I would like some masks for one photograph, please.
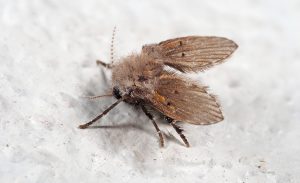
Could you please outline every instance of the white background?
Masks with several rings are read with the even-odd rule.
[[[300,2],[296,0],[244,0],[186,1],[158,0],[144,1],[54,0],[0,0],[0,182],[179,182],[277,182],[281,183],[300,182],[300,91],[300,60]],[[166,146],[160,149],[157,135],[151,123],[143,113],[125,104],[121,104],[97,123],[97,127],[84,130],[77,129],[78,125],[91,119],[112,103],[116,99],[107,98],[91,101],[81,98],[86,95],[97,95],[105,93],[110,87],[110,71],[96,66],[95,59],[101,59],[108,62],[112,30],[115,24],[118,28],[115,43],[115,52],[118,58],[134,52],[139,52],[143,44],[156,42],[180,36],[193,35],[211,35],[228,37],[238,43],[239,49],[227,62],[204,73],[200,73],[195,77],[211,87],[211,92],[219,96],[225,116],[224,122],[209,126],[195,126],[181,123],[192,147],[186,149],[177,135],[163,120],[157,118],[166,138]]]

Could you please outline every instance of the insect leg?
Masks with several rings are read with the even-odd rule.
[[[100,65],[106,68],[111,69],[112,67],[112,65],[110,64],[108,64],[102,61],[98,60],[96,62],[97,65]]]
[[[165,118],[175,130],[179,135],[183,141],[185,143],[186,147],[190,147],[190,145],[187,139],[183,133],[182,134],[183,130],[183,129],[179,127],[181,126],[179,126],[175,124],[176,122],[175,120],[169,117],[165,116]]]
[[[79,126],[80,129],[84,129],[86,128],[101,118],[105,115],[112,109],[116,106],[122,101],[126,98],[124,97],[121,98],[117,101],[114,103],[108,108],[103,112],[92,120],[88,122],[85,124]]]
[[[112,94],[104,94],[106,95],[92,96],[85,96],[82,98],[92,99],[90,100],[97,99],[103,97],[109,97],[114,95]]]
[[[159,128],[153,117],[153,115],[148,111],[144,105],[141,105],[141,107],[143,111],[146,115],[152,122],[159,136],[160,140],[160,146],[163,147],[164,145],[164,140],[162,134],[162,133]]]

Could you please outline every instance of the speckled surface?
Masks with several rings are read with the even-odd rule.
[[[300,2],[295,0],[283,1],[260,0],[200,1],[148,1],[48,0],[12,0],[0,2],[0,182],[161,182],[243,182],[248,183],[266,182],[279,183],[300,182],[300,120],[299,68],[300,46]],[[151,123],[144,114],[125,104],[120,105],[98,123],[98,127],[79,131],[78,125],[92,118],[115,100],[108,98],[92,101],[80,97],[87,95],[98,95],[106,92],[109,87],[110,71],[95,66],[95,59],[109,60],[110,41],[112,30],[115,24],[118,28],[115,44],[115,52],[118,57],[140,51],[142,44],[157,42],[170,38],[187,35],[209,35],[224,36],[234,40],[239,44],[239,48],[229,61],[206,72],[194,76],[211,87],[211,91],[219,96],[225,115],[225,121],[212,126],[197,126],[182,124],[192,147],[188,149],[184,147],[174,130],[160,120],[159,124],[166,137],[166,148],[159,148],[157,135]]]

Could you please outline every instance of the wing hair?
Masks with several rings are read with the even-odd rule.
[[[182,72],[193,72],[202,71],[207,69],[217,64],[221,63],[233,53],[239,46],[233,41],[223,37],[203,36],[187,36],[163,41],[158,44],[146,45],[143,48],[142,52],[147,54],[151,56],[155,59],[162,62],[166,65],[170,66]]]
[[[202,86],[193,82],[183,78],[173,73],[168,72],[164,72],[159,78],[158,83],[155,89],[155,92],[150,99],[151,105],[165,115],[176,120],[198,125],[206,125],[215,123],[223,120],[223,116],[219,105],[216,100],[216,97],[208,93],[206,86]]]

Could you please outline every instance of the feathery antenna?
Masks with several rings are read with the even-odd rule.
[[[114,41],[116,30],[116,25],[113,30],[111,42],[110,54],[111,58],[110,57],[111,61],[111,65],[113,65],[114,61]]]

